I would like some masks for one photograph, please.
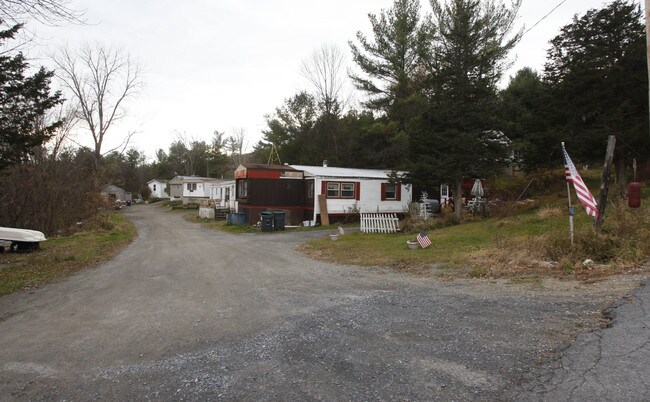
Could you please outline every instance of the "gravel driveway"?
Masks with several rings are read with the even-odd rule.
[[[531,380],[531,373],[559,356],[559,352],[581,333],[603,325],[601,311],[638,284],[638,278],[624,277],[589,285],[552,281],[539,285],[511,284],[506,281],[466,280],[443,281],[433,276],[414,276],[383,268],[360,268],[313,261],[294,251],[295,246],[308,239],[324,236],[323,232],[286,233],[269,235],[233,235],[204,229],[156,206],[135,206],[124,212],[138,227],[139,235],[133,244],[112,261],[77,274],[63,282],[0,298],[0,397],[4,400],[66,399],[71,400],[182,400],[234,399],[239,400],[486,400],[503,399],[509,391]]]

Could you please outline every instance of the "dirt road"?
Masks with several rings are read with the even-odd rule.
[[[113,261],[77,274],[62,283],[0,298],[0,396],[2,400],[89,399],[134,400],[156,399],[323,400],[380,399],[440,400],[501,399],[540,365],[549,361],[578,334],[602,324],[602,310],[639,282],[630,277],[587,286],[556,282],[538,286],[485,281],[441,281],[433,277],[415,277],[388,269],[351,267],[312,261],[294,251],[295,246],[309,238],[325,236],[320,232],[261,235],[234,235],[206,230],[156,206],[136,206],[125,212],[140,230],[137,240]]]

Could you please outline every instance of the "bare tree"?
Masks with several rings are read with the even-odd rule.
[[[349,95],[345,93],[345,81],[347,77],[344,66],[345,60],[343,52],[337,47],[333,45],[324,45],[319,48],[315,49],[311,56],[302,61],[300,69],[301,74],[311,83],[315,91],[316,98],[319,106],[324,113],[328,115],[338,115],[345,107],[349,99]]]
[[[84,11],[77,10],[70,6],[71,0],[0,0],[0,20],[12,21],[14,23],[23,23],[30,19],[33,19],[41,23],[48,25],[56,25],[69,22],[76,23],[83,23]]]
[[[185,133],[175,130],[174,133],[177,140],[170,146],[170,157],[183,167],[185,174],[190,175],[196,175],[205,163],[206,167],[206,175],[208,174],[209,168],[207,165],[210,148],[205,141],[200,141],[193,137],[190,137]],[[218,135],[216,131],[214,135]]]
[[[65,103],[59,106],[56,110],[52,111],[45,116],[43,116],[41,124],[45,127],[52,122],[60,122],[60,125],[57,127],[49,141],[45,145],[46,150],[48,157],[52,160],[56,160],[59,153],[63,148],[66,142],[71,141],[76,143],[72,138],[72,130],[79,121],[79,111],[75,104]]]
[[[135,132],[131,131],[122,139],[119,145],[106,151],[102,150],[106,136],[111,126],[124,117],[126,113],[124,103],[126,99],[136,94],[142,85],[140,68],[122,49],[109,47],[99,44],[92,46],[87,44],[74,54],[68,47],[62,47],[52,56],[58,68],[56,74],[71,93],[79,104],[79,116],[91,133],[94,145],[95,168],[98,167],[102,156],[117,150],[124,151]]]
[[[225,147],[226,151],[234,166],[236,167],[245,162],[244,151],[247,145],[246,140],[246,133],[244,128],[237,128],[233,130],[233,134],[225,140]]]

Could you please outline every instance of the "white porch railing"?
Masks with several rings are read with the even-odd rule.
[[[361,221],[360,226],[361,233],[395,233],[400,230],[399,225],[399,220],[396,213],[361,213],[360,216]]]

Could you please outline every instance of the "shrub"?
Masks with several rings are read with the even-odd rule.
[[[566,237],[557,236],[557,233],[546,235],[535,246],[544,252],[545,257],[557,261],[566,258],[578,262],[588,258],[601,263],[611,263],[618,262],[630,264],[637,264],[650,255],[650,208],[646,207],[635,210],[627,207],[624,200],[613,203],[606,211],[606,218],[604,227],[597,231],[593,226],[583,225],[576,227],[574,234],[574,243],[573,248]]]
[[[457,225],[461,222],[454,213],[442,217],[432,218],[427,220],[416,217],[408,217],[401,222],[400,226],[402,231],[406,233],[418,233],[423,230],[427,231],[440,229],[445,227]]]
[[[360,220],[360,209],[357,203],[356,202],[350,207],[346,208],[345,212],[345,216],[344,223],[348,223],[359,222]]]
[[[404,213],[407,217],[411,217],[415,218],[419,217],[422,211],[421,210],[421,204],[417,202],[410,202],[408,205],[403,208]]]

